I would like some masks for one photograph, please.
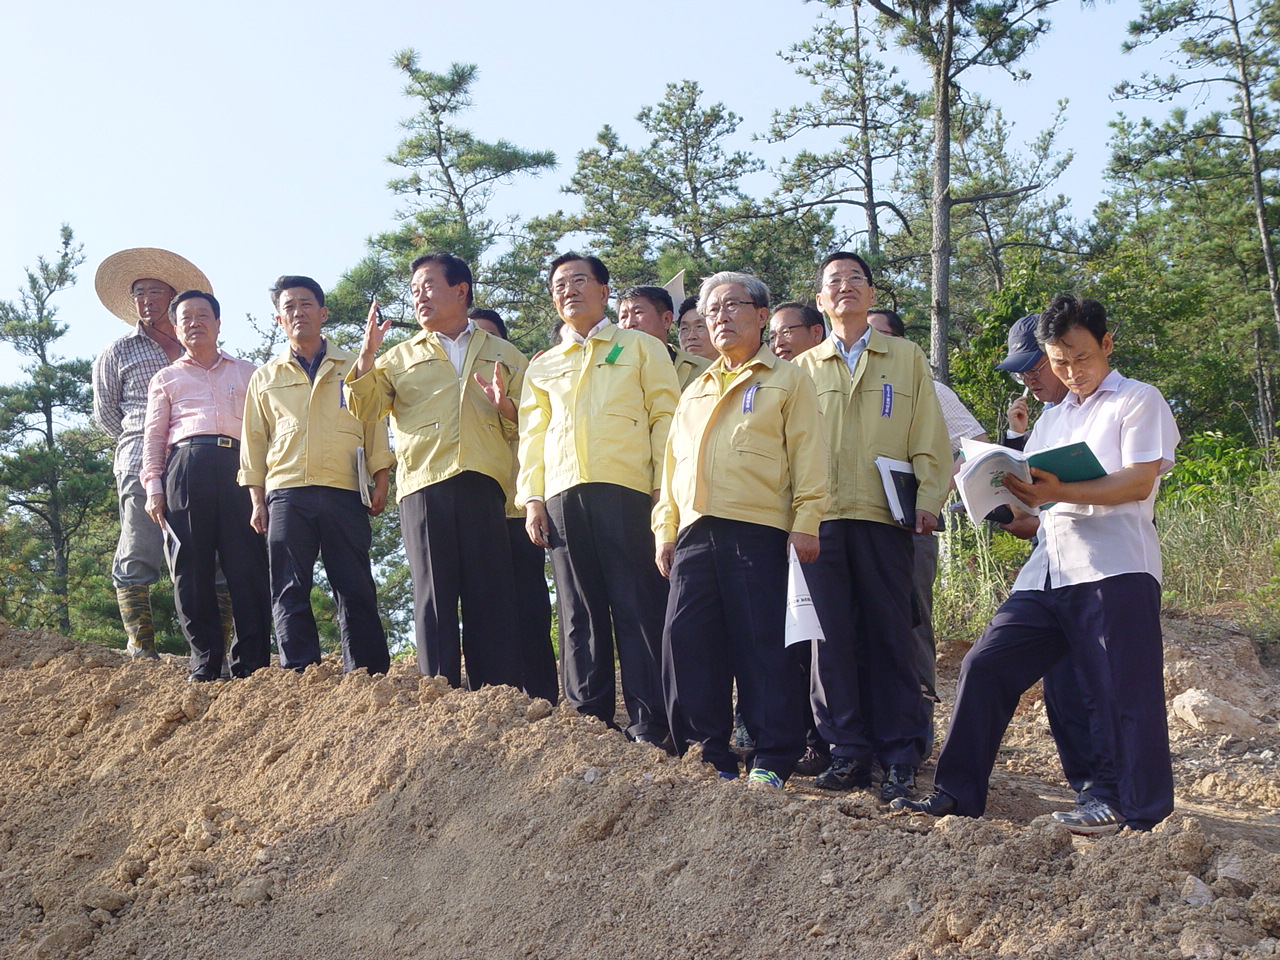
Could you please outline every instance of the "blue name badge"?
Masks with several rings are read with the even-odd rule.
[[[887,382],[882,385],[882,405],[881,416],[887,418],[891,416],[893,404],[893,386]]]
[[[754,411],[754,398],[756,393],[759,388],[759,384],[757,383],[749,387],[744,394],[743,403],[743,414],[748,414]]]

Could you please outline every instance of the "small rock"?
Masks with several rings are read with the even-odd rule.
[[[1194,906],[1201,906],[1209,903],[1215,899],[1214,893],[1205,882],[1189,874],[1184,880],[1181,890],[1181,897],[1188,903]]]
[[[596,767],[592,766],[587,770],[583,776],[584,781],[588,783],[594,783],[601,777],[601,771]]]
[[[235,906],[246,907],[253,906],[270,900],[272,896],[273,880],[268,877],[257,877],[239,883],[231,890],[231,901]]]

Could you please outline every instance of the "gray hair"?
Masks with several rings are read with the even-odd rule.
[[[767,285],[760,279],[750,274],[736,271],[720,271],[703,280],[699,288],[698,301],[698,312],[704,316],[708,297],[713,290],[720,286],[733,283],[741,284],[756,307],[768,308],[770,295]]]

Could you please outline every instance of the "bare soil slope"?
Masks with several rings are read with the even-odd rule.
[[[1028,694],[1005,743],[987,820],[929,820],[888,812],[866,792],[832,797],[798,778],[779,796],[716,780],[691,758],[673,760],[583,719],[503,688],[465,694],[398,664],[387,677],[343,676],[329,663],[298,675],[274,669],[224,685],[185,684],[182,663],[128,663],[116,651],[0,626],[0,958],[179,960],[322,960],[326,958],[877,958],[984,957],[1208,958],[1280,955],[1280,682],[1258,662],[1252,643],[1225,625],[1171,620],[1166,626],[1168,699],[1194,688],[1239,710],[1197,731],[1171,716],[1180,810],[1154,833],[1074,841],[1045,815],[1068,800],[1036,693]],[[954,651],[943,670],[954,678]]]

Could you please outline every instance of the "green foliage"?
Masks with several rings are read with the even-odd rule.
[[[54,259],[38,258],[36,269],[28,269],[18,302],[0,302],[0,341],[7,342],[30,361],[24,368],[28,381],[0,387],[0,479],[9,529],[20,528],[14,547],[28,557],[28,584],[15,586],[20,605],[12,622],[25,626],[48,626],[69,634],[71,627],[69,596],[73,561],[94,518],[111,509],[113,482],[105,438],[81,427],[66,427],[91,413],[90,363],[83,359],[64,360],[53,353],[56,342],[66,333],[67,325],[57,322],[53,297],[76,282],[75,270],[83,261],[82,247],[76,244],[70,226],[62,225],[60,254]]]

